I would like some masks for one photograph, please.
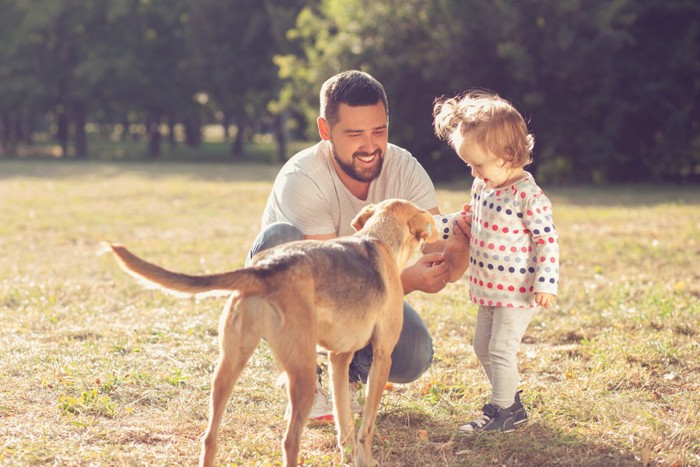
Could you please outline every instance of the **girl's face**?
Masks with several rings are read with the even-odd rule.
[[[511,184],[524,175],[524,171],[522,167],[515,168],[506,166],[505,161],[479,144],[471,137],[458,134],[453,140],[458,156],[470,167],[472,176],[481,179],[491,188],[500,188]]]

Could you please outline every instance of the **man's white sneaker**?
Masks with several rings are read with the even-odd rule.
[[[313,406],[307,420],[313,423],[332,423],[334,419],[333,414],[333,406],[327,392],[323,388],[320,381],[316,381],[316,386],[315,397]],[[288,403],[285,411],[284,418],[285,422],[289,420],[291,416],[291,404]]]

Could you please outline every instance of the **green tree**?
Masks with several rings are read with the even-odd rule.
[[[628,1],[624,0],[609,3],[570,0],[561,2],[547,1],[535,1],[517,4],[511,13],[515,17],[502,32],[498,51],[504,62],[504,78],[502,85],[507,97],[518,103],[531,118],[531,127],[537,138],[534,169],[539,169],[546,177],[567,180],[604,179],[609,176],[607,169],[616,150],[611,140],[609,118],[617,104],[615,96],[619,73],[616,68],[618,53],[631,38],[627,30]]]
[[[278,162],[284,162],[287,157],[287,144],[290,137],[290,121],[295,124],[297,137],[304,134],[298,130],[305,125],[304,115],[296,110],[289,98],[291,94],[289,89],[284,89],[284,83],[275,67],[272,72],[276,74],[274,89],[270,89],[271,98],[266,107],[272,119],[273,132],[278,145]],[[294,28],[298,14],[306,4],[315,3],[304,0],[288,0],[281,4],[273,0],[264,0],[270,26],[270,33],[274,43],[274,51],[273,62],[278,56],[293,55],[299,56],[302,52],[296,43],[288,39],[288,31]]]
[[[691,178],[700,179],[700,78],[700,4],[694,1],[680,0],[669,1],[657,0],[637,1],[632,12],[629,31],[632,38],[616,55],[619,73],[616,91],[617,104],[614,109],[610,135],[617,151],[610,168],[615,178],[625,180],[673,179],[680,180]]]
[[[550,181],[611,181],[622,179],[672,178],[697,171],[698,164],[698,37],[700,18],[698,3],[687,0],[660,0],[597,2],[578,0],[533,0],[484,2],[476,0],[417,0],[374,2],[359,0],[324,0],[315,8],[305,8],[289,36],[300,44],[304,54],[277,57],[282,76],[288,80],[286,99],[311,116],[316,113],[317,91],[325,77],[344,69],[357,68],[369,71],[384,83],[391,102],[391,140],[409,148],[436,178],[450,177],[460,165],[451,150],[432,136],[430,117],[433,99],[444,94],[453,95],[472,87],[490,88],[513,102],[526,115],[537,138],[533,169]]]
[[[42,86],[32,68],[33,64],[27,51],[27,45],[30,35],[25,22],[26,11],[21,8],[17,1],[11,0],[0,0],[0,31],[2,31],[2,40],[0,40],[0,143],[4,154],[13,155],[20,140],[30,138],[31,129],[26,124],[41,106],[39,102],[42,94]]]
[[[375,2],[363,0],[325,0],[316,8],[305,8],[299,16],[296,27],[289,36],[300,43],[304,53],[301,57],[291,55],[277,58],[282,76],[289,80],[289,101],[295,100],[299,108],[309,116],[309,121],[313,123],[318,112],[318,91],[323,81],[334,73],[351,68],[368,71],[383,83],[388,94],[390,110],[390,140],[406,147],[424,164],[435,178],[445,177],[461,165],[455,155],[437,150],[440,144],[433,135],[431,124],[432,105],[437,96],[462,90],[469,85],[486,79],[492,58],[482,64],[477,58],[484,55],[484,48],[493,35],[486,20],[495,9],[489,2],[402,0]],[[470,68],[466,74],[460,74],[465,67]],[[464,20],[474,27],[465,27]]]
[[[33,111],[35,107],[43,111],[52,111],[55,116],[57,138],[64,156],[68,154],[69,139],[69,114],[80,105],[80,86],[71,78],[80,56],[80,37],[84,32],[82,25],[83,13],[76,1],[66,0],[59,2],[37,0],[31,3],[15,2],[15,17],[22,22],[18,28],[21,42],[15,44],[14,59],[18,65],[15,69],[24,71],[19,75],[15,75],[15,79],[41,80],[39,86],[26,86],[19,83],[29,101],[18,104],[18,111]]]
[[[211,97],[224,115],[224,123],[227,128],[229,122],[233,121],[237,130],[231,149],[232,158],[240,158],[244,153],[244,145],[254,125],[266,111],[267,104],[274,98],[277,87],[277,70],[272,61],[275,45],[266,3],[258,0],[238,0],[234,9],[230,4],[216,0],[201,0],[191,5],[191,31],[192,43],[202,90]]]
[[[123,63],[127,65],[120,68],[123,85],[120,92],[130,108],[141,116],[146,126],[148,137],[148,154],[153,158],[159,157],[161,150],[161,125],[170,118],[192,112],[196,107],[193,100],[197,89],[191,53],[189,30],[189,2],[185,0],[155,0],[147,1],[133,0],[124,5],[116,2],[113,12],[118,18],[122,33]]]

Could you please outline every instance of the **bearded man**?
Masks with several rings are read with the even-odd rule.
[[[261,231],[250,250],[248,261],[259,251],[287,242],[305,239],[324,240],[352,234],[351,222],[364,206],[392,198],[406,199],[435,215],[439,214],[434,186],[426,171],[408,151],[388,142],[389,128],[389,108],[385,91],[381,83],[367,73],[352,70],[337,74],[326,81],[320,90],[320,116],[316,119],[321,142],[294,155],[282,168],[276,178],[261,221]],[[446,255],[444,242],[426,245],[426,254],[402,272],[402,284],[405,294],[418,290],[429,293],[438,293],[452,277],[459,277],[468,265],[459,259],[468,258],[468,242],[466,234],[470,226],[460,219],[454,228],[456,235],[449,237]],[[393,352],[389,382],[407,383],[415,380],[431,366],[433,354],[432,339],[421,317],[411,306],[404,302],[404,319],[401,335]],[[356,389],[358,381],[366,382],[372,359],[372,350],[370,345],[356,353],[350,366],[351,389]],[[316,421],[333,420],[332,407],[319,375],[315,402],[309,418]],[[354,390],[353,409],[359,411]]]

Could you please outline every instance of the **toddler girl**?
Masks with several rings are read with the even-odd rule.
[[[483,407],[483,415],[458,429],[464,433],[480,433],[486,431],[511,431],[515,426],[527,422],[527,414],[520,400],[518,387],[517,351],[528,324],[538,307],[550,307],[556,298],[559,267],[559,249],[557,233],[553,223],[551,203],[524,167],[530,163],[534,141],[523,118],[510,103],[494,94],[482,91],[471,91],[455,97],[437,101],[434,108],[434,128],[438,137],[447,141],[470,168],[474,178],[469,209],[472,218],[469,269],[470,295],[473,302],[479,306],[474,337],[474,350],[492,387],[490,402]]]

